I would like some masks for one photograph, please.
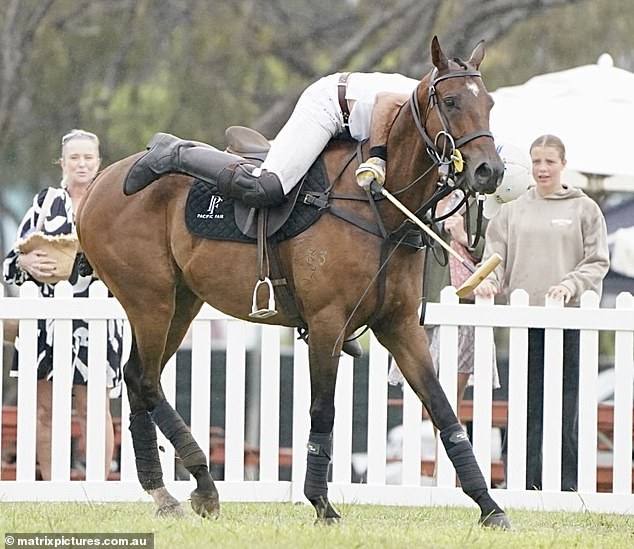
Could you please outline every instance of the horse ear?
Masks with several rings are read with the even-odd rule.
[[[440,71],[448,69],[449,63],[447,58],[445,54],[442,50],[439,43],[437,36],[435,35],[432,40],[431,47],[431,53],[433,65]]]
[[[481,40],[476,46],[473,51],[467,63],[471,65],[478,69],[484,57],[485,53],[484,40]]]

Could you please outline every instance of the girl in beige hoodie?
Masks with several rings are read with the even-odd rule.
[[[567,187],[561,180],[561,174],[566,164],[565,147],[559,138],[545,134],[534,141],[530,149],[534,187],[515,200],[503,205],[487,227],[484,259],[497,252],[503,259],[502,264],[473,292],[478,296],[508,295],[520,288],[528,292],[531,305],[543,305],[546,297],[562,299],[567,306],[577,306],[582,292],[590,289],[600,295],[602,290],[602,281],[609,269],[609,258],[606,223],[599,206],[580,190]],[[544,329],[530,328],[529,333],[526,489],[541,489],[543,406]],[[562,457],[562,490],[575,490],[577,486],[577,437],[579,358],[579,330],[564,330]]]

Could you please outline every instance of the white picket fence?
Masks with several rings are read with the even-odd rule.
[[[457,349],[457,325],[476,325],[473,439],[474,453],[490,484],[491,454],[492,382],[490,352],[495,327],[509,328],[509,439],[507,488],[492,488],[493,497],[506,508],[634,513],[632,486],[632,444],[634,364],[634,297],[621,293],[614,308],[600,308],[595,294],[585,294],[580,309],[567,309],[556,303],[541,307],[530,307],[525,292],[516,292],[509,307],[482,300],[475,305],[460,305],[451,289],[443,291],[443,304],[429,304],[425,321],[442,325],[440,380],[451,402],[455,405]],[[21,350],[19,361],[16,481],[0,481],[0,501],[149,501],[137,482],[130,437],[127,429],[128,403],[123,390],[120,481],[103,480],[106,320],[126,317],[116,299],[108,298],[104,285],[93,284],[90,298],[74,299],[68,283],[59,283],[54,299],[40,299],[34,284],[24,284],[19,297],[0,297],[0,320],[20,319]],[[191,429],[201,448],[210,448],[210,396],[212,347],[217,344],[209,323],[224,324],[226,357],[225,459],[224,480],[217,482],[221,501],[302,501],[309,422],[310,392],[307,345],[295,339],[287,328],[260,326],[259,480],[245,480],[246,330],[254,325],[229,318],[206,305],[191,326]],[[387,351],[370,336],[367,449],[367,480],[363,483],[351,483],[353,394],[353,360],[346,356],[341,358],[335,398],[336,413],[330,495],[334,502],[406,505],[475,505],[456,486],[456,475],[443,449],[439,451],[435,486],[421,485],[421,404],[408,386],[403,392],[403,418],[404,432],[401,484],[386,484],[386,432],[388,412]],[[524,491],[527,327],[546,327],[545,410],[543,491]],[[579,422],[579,492],[559,492],[561,413],[562,332],[563,328],[581,329],[580,407]],[[36,369],[36,323],[38,318],[56,318],[52,481],[35,481]],[[72,318],[89,319],[89,402],[85,481],[70,481],[71,375],[68,365]],[[613,492],[596,493],[598,338],[599,331],[614,332],[615,351],[614,433],[613,440]],[[279,480],[280,368],[281,346],[293,340],[292,480]],[[186,500],[194,486],[192,480],[174,480],[174,451],[159,432],[159,444],[166,449],[161,455],[167,486],[178,499]],[[174,358],[166,365],[162,383],[168,399],[174,403],[177,375]]]

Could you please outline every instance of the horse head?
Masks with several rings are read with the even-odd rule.
[[[477,45],[466,62],[458,58],[449,59],[441,49],[438,39],[434,37],[431,44],[431,56],[434,67],[428,75],[424,77],[412,95],[409,104],[414,123],[423,140],[425,149],[442,176],[449,177],[458,185],[473,192],[493,193],[502,179],[504,166],[497,152],[489,126],[489,118],[493,100],[484,85],[479,69],[484,56],[484,46],[482,42]]]

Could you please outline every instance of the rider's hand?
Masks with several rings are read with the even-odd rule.
[[[474,288],[473,292],[475,296],[484,297],[488,298],[493,297],[498,293],[497,287],[492,281],[485,279],[479,285]]]
[[[549,288],[546,294],[547,297],[554,299],[559,299],[563,297],[564,303],[568,303],[572,297],[572,293],[566,286],[562,285],[554,285]]]
[[[366,191],[374,180],[378,185],[383,185],[385,181],[385,160],[378,157],[370,157],[366,162],[361,163],[355,173],[358,185]]]
[[[18,267],[31,275],[40,279],[54,275],[57,265],[57,261],[49,257],[47,253],[39,249],[35,249],[28,253],[19,255],[18,260]]]

